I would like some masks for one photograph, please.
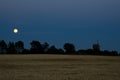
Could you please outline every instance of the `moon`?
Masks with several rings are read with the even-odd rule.
[[[19,31],[17,28],[14,28],[13,31],[16,35]]]

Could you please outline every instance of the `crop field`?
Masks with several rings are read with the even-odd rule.
[[[38,55],[0,55],[0,80],[120,80],[120,57],[116,56],[92,56],[74,55],[42,55],[36,54]]]

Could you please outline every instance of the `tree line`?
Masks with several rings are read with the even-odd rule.
[[[59,49],[57,48],[53,45],[51,46],[46,42],[42,44],[38,41],[34,40],[30,42],[31,47],[29,48],[31,49],[26,49],[24,46],[24,42],[22,41],[13,42],[9,42],[8,45],[4,40],[0,40],[0,54],[70,54],[74,55],[72,54],[79,55],[98,55],[113,56],[120,56],[120,54],[116,51],[110,51],[106,50],[102,51],[100,48],[100,47],[99,43],[93,44],[91,49],[83,50],[82,49],[77,51],[75,50],[75,46],[71,43],[66,43],[63,45],[63,49],[61,48]]]

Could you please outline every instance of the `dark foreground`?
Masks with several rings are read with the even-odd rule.
[[[0,55],[0,80],[120,80],[120,57],[118,56],[113,56],[115,57],[109,56],[89,56],[71,55]]]

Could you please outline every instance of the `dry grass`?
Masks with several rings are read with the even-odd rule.
[[[120,57],[101,56],[90,56],[72,55],[0,55],[0,80],[120,80]]]

